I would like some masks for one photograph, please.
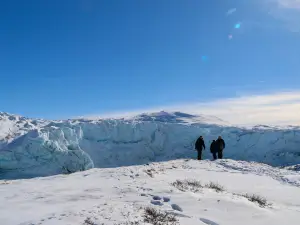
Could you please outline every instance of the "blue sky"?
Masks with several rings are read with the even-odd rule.
[[[178,105],[217,101],[251,94],[278,93],[283,91],[298,90],[300,82],[300,24],[300,4],[298,0],[170,0],[98,0],[32,0],[26,1],[6,0],[0,2],[0,110],[32,117],[40,117],[54,119],[93,114],[107,114],[111,112],[124,112]],[[225,15],[230,9],[236,9],[231,15]],[[237,23],[241,24],[240,29],[234,29]],[[230,41],[228,35],[234,36]]]

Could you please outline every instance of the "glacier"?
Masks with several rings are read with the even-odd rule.
[[[195,158],[194,143],[199,136],[203,134],[206,145],[206,151],[204,151],[204,158],[211,159],[209,148],[211,141],[221,135],[226,142],[225,157],[236,160],[254,161],[275,166],[289,166],[300,164],[300,127],[276,127],[258,126],[250,128],[235,127],[217,118],[174,112],[161,112],[152,114],[144,114],[131,118],[109,119],[71,119],[63,121],[57,121],[33,120],[21,118],[28,127],[24,131],[24,126],[16,127],[16,133],[11,139],[0,139],[0,179],[12,179],[54,175],[64,173],[70,173],[95,168],[106,168],[145,164],[152,162],[165,161],[184,158]],[[9,118],[19,122],[7,114],[5,118],[2,113],[2,122]]]

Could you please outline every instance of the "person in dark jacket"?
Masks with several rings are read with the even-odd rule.
[[[216,142],[216,149],[218,154],[218,158],[221,159],[223,158],[223,151],[225,148],[225,143],[221,136],[219,136]]]
[[[216,147],[218,146],[216,146],[216,142],[217,141],[213,140],[210,146],[210,150],[213,156],[213,159],[216,160],[217,158],[217,153],[218,151]]]
[[[197,140],[195,144],[195,149],[197,150],[198,154],[198,160],[201,160],[202,158],[202,149],[204,148],[205,151],[205,144],[202,136],[200,136]]]

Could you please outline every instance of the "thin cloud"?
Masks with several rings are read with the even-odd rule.
[[[192,114],[200,114],[216,116],[234,125],[255,125],[259,124],[270,125],[300,125],[300,91],[296,91],[292,92],[284,92],[261,95],[250,95],[233,98],[221,99],[210,102],[196,103],[165,107],[158,107],[154,109],[146,109],[135,111],[121,113],[119,112],[111,113],[104,115],[94,115],[86,116],[86,118],[108,118],[128,117],[143,113],[157,112],[162,110],[167,111],[179,111]]]
[[[237,9],[236,8],[232,8],[228,10],[226,14],[228,16],[236,12]]]
[[[267,0],[269,10],[269,14],[275,18],[283,22],[284,26],[293,32],[300,32],[300,0]]]
[[[277,2],[280,7],[292,9],[299,9],[300,11],[300,0],[277,0]]]
[[[236,125],[254,125],[258,124],[273,125],[300,125],[300,117],[299,113],[300,107],[300,92],[287,92],[285,93],[278,93],[266,95],[247,96],[229,99],[219,100],[210,104],[206,104],[202,105],[202,113],[210,115],[215,115]],[[201,112],[195,109],[190,108],[190,110],[196,112]]]

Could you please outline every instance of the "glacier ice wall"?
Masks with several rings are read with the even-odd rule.
[[[0,178],[13,178],[43,176],[79,171],[95,167],[113,167],[147,163],[153,161],[161,161],[179,158],[195,158],[194,143],[199,135],[204,135],[207,148],[204,152],[204,158],[211,158],[209,147],[211,140],[220,135],[226,140],[225,158],[261,162],[276,166],[300,164],[300,130],[296,129],[246,129],[204,124],[183,124],[152,121],[116,120],[91,121],[77,120],[70,120],[61,122],[53,122],[39,129],[33,130],[9,143],[0,149]]]

